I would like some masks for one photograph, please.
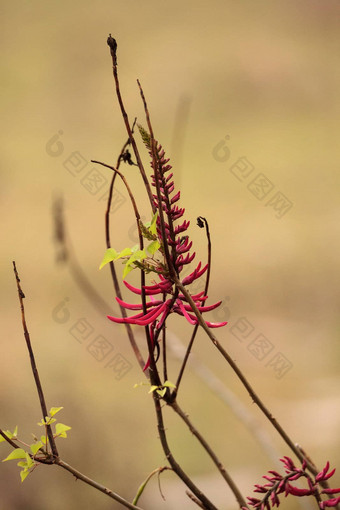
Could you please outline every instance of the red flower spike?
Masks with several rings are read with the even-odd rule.
[[[153,194],[154,204],[157,211],[163,213],[164,232],[161,223],[159,214],[156,221],[156,232],[160,246],[168,245],[172,264],[179,278],[184,266],[189,264],[195,259],[195,252],[191,253],[192,242],[186,232],[191,222],[184,220],[178,225],[174,224],[185,214],[185,209],[178,206],[180,198],[180,192],[175,192],[173,173],[167,173],[172,169],[162,147],[156,141],[155,145],[156,159],[148,146],[152,162],[151,163],[154,173],[151,177],[151,184],[159,190]],[[126,323],[148,327],[151,341],[153,348],[155,341],[155,332],[160,330],[171,313],[182,315],[191,325],[196,325],[198,321],[191,306],[183,294],[178,294],[174,301],[175,288],[172,280],[166,270],[166,260],[162,260],[159,265],[158,281],[153,281],[151,285],[145,285],[142,289],[135,287],[124,280],[124,283],[128,290],[140,296],[143,294],[149,297],[144,309],[143,304],[130,304],[116,297],[118,304],[128,310],[132,310],[140,312],[125,318],[107,316],[112,321],[118,323]],[[208,297],[203,291],[191,296],[200,313],[210,312],[220,306],[221,302],[210,305],[204,304]],[[182,279],[182,285],[189,286],[201,277],[208,269],[208,263],[204,266],[199,262],[196,268],[188,275]],[[217,323],[206,321],[208,327],[215,328],[225,326],[227,322]],[[145,365],[144,370],[149,367],[149,360]],[[159,296],[157,300],[152,296]]]

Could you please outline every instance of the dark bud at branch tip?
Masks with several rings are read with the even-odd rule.
[[[107,39],[107,43],[110,48],[112,59],[113,57],[114,64],[116,64],[116,59],[117,43],[115,39],[109,33],[109,37]]]
[[[200,218],[202,217],[198,217],[197,220],[197,224],[199,228],[203,228],[204,227],[204,223],[202,219]]]

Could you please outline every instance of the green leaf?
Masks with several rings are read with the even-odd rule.
[[[30,473],[30,472],[32,472],[27,469],[23,469],[20,473],[21,481],[22,483]]]
[[[124,268],[123,275],[123,279],[125,279],[128,274],[134,269],[132,265],[130,265],[126,264]]]
[[[150,243],[151,244],[147,247],[147,251],[152,255],[160,248],[160,244],[157,240]]]
[[[149,229],[151,233],[155,235],[157,230],[157,225],[158,211],[155,211],[157,212],[153,215]]]
[[[57,421],[55,418],[51,418],[48,416],[46,416],[44,420],[43,418],[40,422],[36,423],[40,426],[43,426],[50,425]]]
[[[131,254],[131,255],[127,262],[125,263],[125,267],[123,273],[123,278],[125,278],[129,272],[131,272],[133,268],[132,264],[137,261],[139,262],[146,258],[147,256],[145,252],[145,250],[138,250]]]
[[[151,393],[159,388],[159,386],[153,385],[152,385],[148,393]]]
[[[27,452],[26,453],[26,463],[28,468],[32,467],[35,463]]]
[[[19,459],[23,458],[26,459],[26,452],[21,448],[16,448],[18,449],[14,449],[2,462],[4,462],[10,460]]]
[[[36,454],[43,445],[44,444],[40,441],[36,442],[38,443],[34,443],[30,445],[30,448],[34,456]]]
[[[50,416],[52,417],[56,414],[61,410],[64,408],[62,407],[51,407],[51,408],[49,412]]]
[[[42,435],[44,436],[41,436],[41,442],[44,444],[42,445],[46,445],[46,436]]]
[[[135,261],[136,260],[140,261],[146,258],[147,256],[147,255],[144,249],[142,250],[138,250],[133,253],[130,258],[128,262],[130,263]]]
[[[3,431],[6,436],[7,436],[10,440],[13,436],[11,432],[7,430],[8,431]],[[0,442],[3,442],[7,440],[2,436],[0,436]]]
[[[110,262],[116,260],[116,259],[119,254],[112,248],[108,248],[105,253],[102,261],[99,267],[99,269],[100,269]]]
[[[57,423],[56,426],[56,433],[58,436],[59,437],[66,438],[67,436],[66,430],[67,431],[71,429],[71,427],[61,423]]]
[[[165,387],[176,388],[176,385],[169,381],[165,381],[163,385]]]
[[[124,257],[130,256],[132,253],[132,249],[130,248],[126,248],[122,250],[118,255],[117,259]]]
[[[3,431],[8,438],[11,439],[15,439],[17,438],[18,426],[16,426],[13,433],[8,430],[7,431]],[[6,441],[6,439],[2,436],[0,436],[0,442]]]
[[[164,389],[160,389],[156,390],[158,394],[162,397],[164,396],[166,392],[166,388],[162,388]]]

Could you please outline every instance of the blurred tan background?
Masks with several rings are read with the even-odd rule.
[[[65,406],[58,419],[73,427],[68,439],[58,441],[64,460],[131,500],[143,479],[155,468],[166,464],[157,436],[152,403],[145,386],[133,390],[133,385],[143,380],[122,329],[104,318],[115,309],[108,269],[97,270],[105,249],[103,216],[110,173],[100,168],[100,182],[94,183],[92,158],[114,164],[126,136],[114,92],[110,54],[105,40],[110,32],[117,39],[120,80],[128,115],[145,123],[135,78],[140,78],[150,107],[155,133],[171,157],[199,260],[206,257],[204,234],[195,225],[198,214],[208,218],[213,240],[212,300],[224,299],[221,309],[210,316],[212,320],[229,320],[228,326],[216,333],[292,437],[307,450],[318,466],[339,464],[339,233],[340,217],[339,194],[339,4],[338,0],[280,1],[151,1],[49,2],[2,2],[2,43],[1,274],[1,313],[0,428],[12,429],[18,424],[20,436],[29,443],[31,432],[39,434],[40,409],[24,343],[11,261],[15,259],[22,279],[28,324],[49,406]],[[184,379],[180,401],[247,495],[265,472],[276,467],[244,424],[202,381],[191,364]],[[121,507],[60,469],[40,466],[22,485],[15,462],[0,465],[0,508],[8,510],[105,509]],[[194,440],[170,412],[165,412],[170,442],[178,460],[222,510],[238,508],[233,497]],[[76,284],[68,269],[57,264],[53,238],[52,201],[63,193],[68,232],[81,267],[107,306],[107,312],[99,314]],[[198,336],[194,353],[248,408],[281,455],[291,455],[205,337]],[[162,476],[163,502],[154,479],[138,504],[145,509],[196,508],[185,496],[185,488],[169,471]],[[122,187],[112,216],[113,244],[118,249],[130,244],[134,237],[133,218]],[[133,167],[124,169],[138,198],[144,199],[140,178]],[[271,351],[261,361],[251,348],[253,340],[264,340]],[[111,346],[103,359],[96,359],[95,340],[99,338]],[[174,320],[172,333],[187,343],[187,329]],[[116,356],[125,363],[127,373],[106,365]],[[170,379],[175,380],[178,363],[172,354]],[[282,508],[300,508],[288,500]],[[286,369],[274,362],[280,354]],[[1,443],[2,459],[10,450]]]

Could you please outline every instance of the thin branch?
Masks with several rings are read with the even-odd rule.
[[[193,425],[187,414],[185,414],[176,401],[175,401],[170,404],[170,406],[181,418],[185,423],[193,435],[194,435],[215,464],[218,470],[232,491],[240,507],[247,507],[247,504],[240,491],[235,483],[221,462],[208,443]]]
[[[184,357],[182,363],[176,383],[176,387],[173,391],[172,395],[172,399],[175,400],[177,396],[178,392],[179,386],[181,382],[188,359],[199,327],[198,322],[194,327],[192,335],[190,340]],[[204,224],[206,232],[208,244],[208,264],[207,275],[204,292],[205,297],[208,293],[209,285],[210,281],[212,252],[211,245],[211,240],[209,226],[207,221],[205,217],[200,216],[197,220],[198,227],[202,225],[200,224]]]
[[[272,442],[271,438],[263,428],[253,414],[248,408],[230,388],[217,377],[213,371],[192,353],[190,360],[190,366],[207,387],[229,407],[234,414],[254,436],[268,456],[275,464],[277,468],[282,466],[278,459],[282,455]],[[169,340],[168,344],[171,352],[177,359],[182,360],[187,349],[174,334],[169,335]]]
[[[115,500],[127,508],[135,510],[142,510],[141,508],[135,505],[130,503],[116,493],[111,490],[88,477],[60,459],[56,459],[55,464],[68,471],[73,474],[76,478],[93,487],[111,498]]]
[[[16,449],[19,448],[20,448],[13,440],[8,437],[4,431],[0,429],[0,434],[12,447]]]
[[[116,92],[121,111],[126,128],[137,162],[149,199],[151,207],[153,211],[155,210],[153,198],[151,189],[139,153],[129,121],[127,113],[125,109],[123,101],[121,96],[118,76],[117,65],[117,43],[115,39],[110,34],[107,40],[107,43],[110,48],[113,65],[113,74],[115,82]]]
[[[31,363],[32,370],[39,398],[42,414],[44,421],[48,413],[39,374],[37,368],[29,334],[26,323],[24,307],[23,300],[25,297],[20,285],[20,279],[16,267],[15,261],[13,261],[13,267],[15,275],[16,280],[19,299],[21,312],[22,323],[24,334],[25,339]],[[50,425],[47,425],[46,428],[49,441],[51,446],[52,452],[54,457],[58,457],[58,452]]]
[[[218,510],[213,504],[192,481],[176,461],[173,456],[168,444],[163,420],[162,408],[161,407],[161,402],[155,392],[153,392],[153,396],[157,419],[157,423],[159,434],[160,439],[165,455],[171,466],[173,470],[194,494],[203,504],[206,510]]]
[[[160,475],[163,471],[167,470],[171,470],[173,469],[167,466],[157,468],[151,472],[140,486],[135,497],[132,504],[136,504],[143,493],[146,486],[153,476],[156,474],[158,475],[158,481],[160,493],[163,499],[164,499],[160,486]]]
[[[107,207],[105,214],[105,230],[106,244],[107,248],[111,248],[110,229],[110,212],[114,185],[117,174],[117,172],[114,172],[111,182],[109,192]],[[134,334],[130,324],[125,322],[125,328],[131,345],[138,362],[141,368],[143,369],[145,365],[145,362],[135,340]],[[114,264],[111,260],[109,265],[116,296],[122,300],[122,295]],[[126,148],[130,143],[130,138],[124,145],[121,151],[117,161],[117,171],[119,168],[121,160]],[[127,318],[127,314],[125,309],[119,302],[119,307],[123,318]],[[132,127],[132,134],[135,126],[136,119],[135,120]]]
[[[201,508],[205,508],[199,500],[192,494],[188,491],[186,491],[187,496],[197,505]]]
[[[258,406],[274,427],[282,438],[295,454],[301,462],[305,461],[310,472],[316,475],[318,471],[313,464],[312,465],[296,446],[285,431],[273,416],[256,393],[238,366],[235,362],[218,341],[205,322],[201,314],[197,308],[190,294],[177,277],[175,282],[176,286],[184,295],[191,306],[193,311],[197,318],[198,322],[212,342],[228,363],[242,383],[248,392],[251,398]]]

